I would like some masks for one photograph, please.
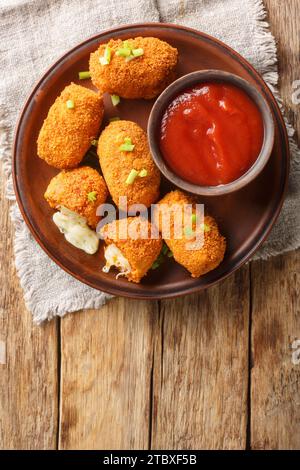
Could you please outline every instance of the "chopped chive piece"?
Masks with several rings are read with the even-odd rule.
[[[126,41],[123,41],[123,48],[130,49],[131,49],[129,45],[129,41],[128,40],[124,40]]]
[[[116,116],[115,117],[111,117],[109,120],[109,122],[119,121],[120,119],[120,117]]]
[[[133,151],[133,150],[135,146],[136,145],[132,144],[131,138],[126,138],[125,137],[124,142],[119,148],[119,150],[124,151],[129,151],[127,152]]]
[[[166,255],[168,251],[168,249],[167,245],[163,245],[162,252],[165,256]]]
[[[132,53],[134,57],[138,57],[144,54],[144,50],[142,48],[138,48],[136,49],[132,49]]]
[[[66,105],[68,109],[73,109],[75,105],[74,106],[74,101],[72,100],[67,100]]]
[[[125,61],[128,62],[134,59],[136,57],[131,54],[127,57],[126,57]]]
[[[99,58],[99,61],[101,65],[108,65],[110,63],[111,59],[111,48],[107,46],[106,47],[103,56]]]
[[[133,183],[135,180],[138,174],[138,172],[134,169],[132,169],[129,174],[126,180],[126,184],[128,185],[133,184]]]
[[[125,143],[123,144],[119,147],[120,152],[121,151],[128,152],[134,151],[133,150],[135,146],[136,145],[131,144],[127,144]]]
[[[153,270],[157,269],[160,265],[160,264],[157,260],[155,261],[154,262],[151,267],[152,271]]]
[[[210,230],[210,226],[204,223],[201,225],[201,229],[202,228],[204,232],[209,232]]]
[[[143,55],[144,54],[144,50],[142,48],[139,48],[131,50],[131,54],[126,57],[125,61],[128,62],[134,59]]]
[[[98,143],[98,141],[99,140],[95,139],[91,141],[91,145],[97,147]]]
[[[81,80],[83,79],[87,79],[91,78],[91,75],[89,71],[82,71],[77,75],[79,75],[79,79]]]
[[[190,228],[192,227],[185,227],[184,232],[186,236],[186,237],[190,237],[194,234],[192,229]]]
[[[97,192],[95,191],[91,191],[93,192],[89,192],[87,195],[88,201],[93,202],[95,202],[97,198]]]
[[[173,257],[173,255],[172,251],[169,251],[167,254],[167,255],[169,258]]]
[[[117,95],[113,94],[112,96],[111,94],[111,99],[113,106],[117,106],[120,102],[120,97]]]
[[[105,49],[104,56],[108,62],[109,63],[110,63],[111,57],[111,48],[107,46]]]
[[[121,48],[116,51],[116,55],[122,57],[127,57],[131,55],[131,51],[130,48],[123,48],[125,47]]]
[[[192,214],[191,219],[192,223],[196,223],[196,214]]]
[[[139,172],[139,177],[146,177],[148,173],[146,169],[144,169]]]

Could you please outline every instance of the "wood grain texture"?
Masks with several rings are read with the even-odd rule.
[[[300,339],[300,303],[298,297],[300,285],[300,251],[272,259],[267,262],[253,262],[251,271],[252,291],[252,357],[251,384],[251,447],[255,449],[300,449],[300,364],[296,365],[292,364],[292,344],[294,339]],[[271,29],[277,41],[279,57],[280,91],[288,117],[298,131],[300,131],[299,106],[292,103],[293,81],[300,79],[299,64],[299,35],[300,31],[299,0],[291,0],[284,2],[277,0],[264,0],[269,12]]]
[[[0,388],[1,392],[0,407],[0,449],[52,449],[56,447],[57,429],[57,323],[54,321],[41,327],[33,326],[30,312],[26,310],[23,299],[23,295],[14,268],[14,262],[12,246],[12,229],[9,217],[8,203],[4,197],[4,188],[2,184],[1,196],[0,227],[1,225],[0,244],[0,339],[2,346],[2,358],[0,362]]]
[[[154,390],[152,449],[243,449],[246,445],[248,372],[248,340],[249,290],[248,267],[244,267],[223,283],[200,294],[171,301],[162,301],[161,306],[161,337],[157,339],[155,350]]]
[[[157,302],[132,301],[119,298],[112,300],[99,311],[88,311],[68,316],[62,320],[61,327],[62,346],[61,365],[61,404],[60,449],[147,449],[149,444],[150,396],[153,359],[153,338],[158,325]]]
[[[253,301],[252,322],[252,359],[251,382],[251,446],[255,449],[300,449],[300,363],[293,365],[292,358],[293,351],[292,346],[294,339],[300,339],[300,302],[298,294],[300,287],[300,252],[276,258],[270,263],[260,261],[252,264],[252,297]]]

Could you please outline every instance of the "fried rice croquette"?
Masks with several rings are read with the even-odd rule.
[[[37,152],[39,157],[47,162],[51,166],[62,169],[76,168],[91,145],[91,141],[97,136],[101,125],[104,111],[103,100],[99,94],[81,86],[72,83],[64,89],[51,107],[40,131],[37,142],[38,147]]]
[[[170,192],[160,200],[154,214],[154,220],[161,232],[162,228],[162,221],[170,217],[172,230],[170,230],[170,237],[163,239],[173,254],[174,259],[191,273],[192,277],[196,278],[201,276],[216,268],[223,260],[226,247],[226,240],[220,233],[216,222],[212,216],[205,215],[204,220],[204,225],[202,229],[204,233],[204,243],[201,248],[193,249],[188,249],[189,243],[193,240],[184,233],[182,237],[176,239],[174,235],[174,220],[176,211],[182,212],[181,207],[185,204],[193,204],[193,214],[195,214],[195,207],[196,199],[186,194],[179,190],[175,190]],[[175,212],[169,211],[171,205],[176,205]],[[192,228],[195,230],[195,223]]]
[[[52,208],[56,209],[62,206],[76,213],[85,218],[89,226],[95,229],[101,217],[96,215],[96,211],[99,206],[104,203],[108,195],[108,191],[103,178],[95,169],[85,166],[70,170],[63,170],[53,178],[50,182],[44,196],[47,201]]]
[[[116,94],[124,98],[134,99],[139,98],[151,99],[161,93],[165,87],[175,79],[175,67],[177,63],[178,55],[178,50],[167,43],[157,38],[151,37],[137,37],[135,38],[126,40],[125,46],[121,39],[112,39],[106,44],[101,44],[98,49],[90,57],[90,71],[93,84],[98,88],[101,93],[107,92],[111,94]],[[142,55],[135,57],[131,60],[124,56],[119,56],[117,51],[126,51],[138,50],[142,51]],[[110,54],[110,62],[105,65],[101,65],[100,58],[104,56],[106,48],[109,48]]]
[[[140,217],[130,217],[114,221],[102,227],[100,233],[105,240],[106,246],[104,253],[106,264],[102,271],[107,272],[113,266],[118,268],[119,272],[118,276],[123,275],[130,281],[137,283],[145,276],[152,265],[159,255],[162,248],[162,240],[158,235],[158,238],[151,238],[151,235],[153,227],[149,221]]]
[[[99,138],[97,151],[103,175],[113,200],[118,207],[120,207],[119,197],[126,196],[128,207],[133,204],[144,204],[147,208],[159,198],[160,173],[155,164],[150,153],[146,133],[135,123],[130,121],[120,120],[111,123],[104,129]],[[120,148],[128,138],[134,148],[130,151],[123,151]],[[132,183],[128,183],[128,178],[132,171],[137,172],[136,176]]]

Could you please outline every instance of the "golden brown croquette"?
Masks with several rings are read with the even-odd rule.
[[[102,172],[113,200],[118,207],[119,205],[119,197],[123,196],[127,196],[127,201],[128,207],[133,204],[143,204],[148,207],[157,200],[159,195],[160,173],[153,160],[148,145],[146,133],[136,123],[129,121],[121,120],[110,123],[101,134],[98,143],[98,155]],[[147,172],[146,176],[136,176],[132,184],[125,183],[132,169],[140,173],[143,169]],[[121,151],[120,146],[129,138],[134,147],[132,151]]]
[[[80,215],[86,219],[89,226],[95,229],[100,219],[96,214],[97,207],[104,203],[108,195],[107,188],[103,178],[95,169],[85,166],[70,170],[63,170],[52,179],[49,184],[44,196],[51,207],[55,209],[62,206]]]
[[[104,226],[100,231],[101,234],[104,239],[107,246],[105,250],[106,263],[107,271],[112,266],[117,266],[122,274],[126,276],[128,280],[137,283],[145,276],[152,265],[159,255],[162,247],[162,241],[160,237],[155,239],[151,238],[151,231],[152,227],[149,221],[140,217],[130,217],[114,221]],[[125,240],[123,236],[120,239],[120,235],[128,232],[128,236]],[[134,232],[139,235],[135,239]],[[142,238],[147,234],[149,238]],[[107,252],[112,248],[111,253]]]
[[[178,55],[178,50],[167,43],[157,38],[151,37],[137,37],[126,41],[126,46],[128,50],[139,49],[143,49],[143,54],[129,61],[124,57],[116,55],[117,49],[124,48],[124,42],[120,39],[112,39],[106,44],[101,44],[98,49],[90,57],[90,71],[93,84],[98,88],[101,93],[107,92],[111,94],[115,94],[125,98],[143,98],[150,99],[161,93],[166,86],[174,80],[175,76],[175,67],[177,63]],[[106,47],[110,48],[111,54],[110,64],[102,65],[99,61],[104,54]]]
[[[99,94],[81,86],[72,83],[64,89],[51,107],[40,131],[37,143],[37,152],[39,157],[44,160],[50,165],[62,169],[76,168],[91,145],[91,141],[97,136],[102,121],[104,109],[102,97]]]
[[[226,247],[226,240],[220,233],[216,221],[211,217],[205,214],[204,221],[204,225],[202,229],[204,232],[204,243],[202,247],[194,250],[188,249],[189,243],[192,239],[183,232],[182,238],[175,239],[174,234],[171,229],[169,238],[164,238],[165,242],[173,254],[175,260],[189,271],[193,277],[198,277],[216,268],[223,260]],[[162,220],[167,218],[170,214],[171,226],[174,227],[174,220],[175,214],[167,209],[173,205],[178,205],[178,210],[181,211],[180,207],[184,204],[192,204],[195,208],[195,198],[186,194],[179,190],[176,190],[169,193],[159,201],[158,206],[159,210],[155,210],[155,222],[161,231],[162,227]],[[192,227],[195,231],[195,222]],[[192,212],[195,213],[194,207]],[[161,206],[165,203],[165,207]]]

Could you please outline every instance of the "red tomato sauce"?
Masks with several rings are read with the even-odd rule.
[[[205,186],[214,186],[231,182],[239,178],[253,165],[259,154],[262,146],[264,135],[263,121],[258,107],[244,91],[237,87],[230,84],[217,83],[205,83],[194,87],[183,92],[172,101],[165,112],[161,123],[160,146],[164,158],[169,167],[182,178],[189,182]]]

